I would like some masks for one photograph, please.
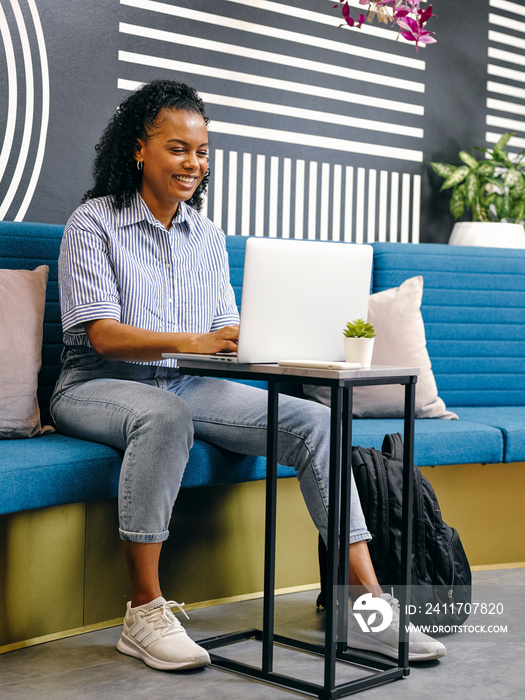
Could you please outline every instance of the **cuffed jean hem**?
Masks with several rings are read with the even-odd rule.
[[[160,533],[144,533],[128,532],[119,528],[120,539],[133,542],[142,543],[158,543],[163,542],[169,538],[169,531],[165,531]]]

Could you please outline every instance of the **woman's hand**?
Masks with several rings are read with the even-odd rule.
[[[162,352],[185,353],[214,354],[221,351],[236,351],[240,326],[227,326],[215,331],[203,334],[193,333],[166,333],[146,330],[123,324],[113,319],[99,319],[84,324],[90,343],[98,354],[109,359],[140,361],[153,361],[162,359]]]
[[[188,351],[203,354],[214,354],[221,351],[236,351],[238,342],[239,325],[227,326],[216,331],[205,334],[195,334],[195,343],[196,349]]]

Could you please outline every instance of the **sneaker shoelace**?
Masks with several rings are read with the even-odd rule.
[[[175,601],[167,601],[146,612],[143,615],[147,622],[152,625],[153,629],[158,632],[160,637],[165,637],[179,633],[184,630],[182,626],[172,611],[172,607],[177,607],[184,615],[188,619],[190,619],[183,608],[184,603],[179,604]]]
[[[386,600],[391,607],[393,611],[394,615],[391,625],[394,629],[398,630],[399,628],[400,604],[398,599],[394,597],[392,589],[391,594],[383,594],[381,597]],[[409,631],[413,632],[415,629],[414,625],[408,620]]]
[[[399,623],[399,616],[400,610],[399,599],[395,598],[392,591],[390,594],[381,594],[379,597],[386,601],[392,609],[393,614],[392,621],[390,625],[393,629],[397,630]]]
[[[382,596],[389,604],[394,612],[398,613],[400,612],[400,608],[399,599],[395,598],[392,590],[392,594],[383,594]]]

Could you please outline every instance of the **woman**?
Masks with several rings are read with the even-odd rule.
[[[239,319],[229,276],[224,234],[211,222],[197,213],[208,181],[208,133],[204,106],[194,89],[175,81],[156,81],[142,87],[123,102],[108,125],[97,148],[94,170],[95,183],[66,225],[59,261],[59,277],[65,349],[63,367],[52,401],[53,416],[60,432],[114,446],[124,451],[119,488],[119,524],[131,581],[131,596],[117,648],[155,668],[170,670],[208,665],[209,654],[190,639],[170,609],[179,605],[163,598],[158,577],[159,557],[194,436],[240,453],[265,454],[266,393],[259,389],[217,379],[180,376],[174,360],[162,360],[162,352],[212,353],[236,349]],[[279,463],[295,467],[306,504],[317,527],[326,540],[329,448],[329,410],[325,406],[289,397],[280,397]],[[365,543],[370,539],[357,495],[353,496],[350,541],[350,583],[377,595],[381,594]],[[395,642],[387,641],[384,652],[396,656]],[[436,643],[430,639],[434,659]]]

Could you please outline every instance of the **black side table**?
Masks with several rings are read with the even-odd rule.
[[[305,368],[286,368],[273,364],[245,365],[227,362],[182,360],[178,363],[183,374],[264,381],[268,382],[268,418],[265,537],[264,600],[262,630],[252,629],[201,640],[199,644],[209,650],[213,665],[327,700],[341,697],[409,675],[407,617],[406,613],[410,592],[412,517],[415,390],[419,368],[380,366],[357,370],[324,370]],[[350,500],[350,481],[352,438],[352,403],[354,386],[397,384],[405,385],[404,425],[402,568],[405,580],[404,594],[400,602],[399,651],[397,662],[387,659],[379,661],[373,655],[348,649],[347,645]],[[274,634],[275,556],[276,518],[278,397],[282,383],[327,385],[331,391],[330,468],[325,645],[311,644]],[[322,685],[277,673],[272,669],[275,643],[324,657],[324,681]],[[253,638],[262,641],[262,660],[260,668],[213,653],[219,647]],[[376,672],[336,686],[336,661],[360,666]]]

